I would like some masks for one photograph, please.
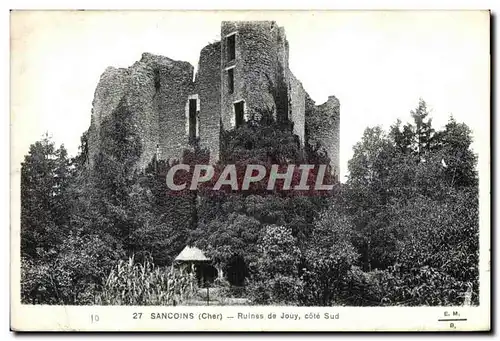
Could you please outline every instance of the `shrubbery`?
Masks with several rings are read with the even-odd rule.
[[[263,235],[258,244],[259,259],[250,266],[255,270],[253,276],[250,280],[250,284],[248,289],[249,295],[253,303],[258,304],[282,304],[280,305],[295,304],[298,302],[298,298],[303,289],[303,282],[300,278],[299,273],[299,266],[301,258],[301,254],[294,237],[292,236],[291,229],[281,226],[272,225],[265,228]]]
[[[476,158],[470,149],[471,141],[469,128],[452,120],[440,131],[433,130],[425,105],[422,101],[412,115],[413,122],[402,126],[398,121],[387,133],[379,127],[367,128],[349,163],[349,175],[346,184],[335,184],[334,190],[326,196],[277,190],[240,192],[223,191],[210,195],[203,192],[174,194],[165,185],[165,174],[172,164],[154,160],[145,172],[136,172],[134,167],[142,148],[124,102],[103,125],[101,133],[107,137],[94,162],[94,169],[87,168],[86,135],[82,137],[81,154],[69,160],[63,146],[57,149],[48,138],[34,144],[22,165],[21,188],[21,296],[24,304],[110,304],[158,305],[183,304],[195,295],[196,286],[192,279],[167,267],[187,243],[202,248],[219,269],[225,269],[236,259],[240,260],[241,271],[246,277],[245,295],[255,304],[283,304],[317,306],[342,305],[457,305],[463,303],[465,291],[472,291],[472,303],[478,304],[479,215]],[[262,122],[252,121],[240,128],[223,134],[220,167],[227,163],[268,165],[272,163],[328,162],[322,155],[305,155],[288,121],[277,123],[264,114]],[[219,302],[233,290],[226,281],[216,284]],[[183,163],[192,164],[205,155],[201,150],[185,153]]]

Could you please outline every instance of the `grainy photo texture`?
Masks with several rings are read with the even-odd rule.
[[[179,28],[148,46],[147,36],[162,37],[162,15],[152,15],[141,39],[139,20],[130,22],[137,35],[119,32],[126,17],[117,14],[102,39],[96,31],[89,40],[84,29],[63,40],[60,59],[77,58],[70,68],[60,67],[62,80],[51,91],[59,94],[61,100],[49,106],[67,118],[53,126],[38,120],[45,130],[12,131],[28,142],[20,160],[20,298],[23,305],[158,306],[270,306],[355,307],[479,306],[479,189],[474,98],[459,105],[471,85],[466,83],[473,57],[463,57],[456,63],[449,61],[438,39],[472,51],[469,39],[459,31],[448,37],[455,24],[446,22],[431,32],[418,27],[419,16],[408,22],[394,12],[382,14],[360,12],[345,16],[335,24],[290,16],[280,20],[217,19],[202,21],[206,13],[174,22]],[[27,27],[44,29],[41,13],[14,12],[13,49],[35,32]],[[73,25],[87,27],[84,19],[99,21],[104,12],[57,13],[46,14],[58,20],[82,20]],[[404,41],[395,24],[404,32],[410,22],[418,26]],[[406,54],[421,54],[405,63]],[[21,121],[27,118],[19,114],[11,119]],[[418,50],[428,42],[433,49]],[[360,35],[366,40],[343,39]],[[72,45],[79,46],[78,52],[69,52]],[[41,102],[41,116],[48,105]],[[71,98],[80,98],[83,104],[72,102]],[[437,82],[436,90],[425,92]]]

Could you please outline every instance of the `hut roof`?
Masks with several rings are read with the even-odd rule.
[[[175,261],[209,261],[210,259],[205,256],[203,252],[203,251],[196,247],[194,247],[186,246],[181,252],[175,259]]]

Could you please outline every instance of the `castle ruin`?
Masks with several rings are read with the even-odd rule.
[[[154,157],[165,160],[178,157],[195,142],[210,151],[210,162],[219,160],[221,131],[234,129],[263,112],[272,113],[275,120],[288,120],[293,122],[293,132],[298,138],[302,147],[308,144],[319,148],[330,157],[333,174],[339,175],[339,131],[340,127],[339,102],[333,95],[323,104],[316,106],[288,66],[289,48],[284,29],[272,21],[226,21],[221,23],[221,41],[207,45],[201,50],[197,74],[188,62],[172,60],[166,57],[144,53],[141,59],[128,68],[107,68],[102,75],[95,92],[89,136],[89,159],[91,163],[98,150],[101,139],[100,124],[123,100],[129,109],[143,147],[138,166],[144,169]],[[310,117],[321,124],[308,124]]]

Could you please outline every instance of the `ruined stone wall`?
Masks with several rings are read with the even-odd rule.
[[[93,119],[96,126],[99,126],[105,117],[111,114],[113,110],[117,107],[120,101],[126,93],[128,84],[129,70],[121,68],[108,67],[101,76],[95,91],[94,96],[92,114]]]
[[[158,94],[159,112],[159,146],[160,152],[159,159],[167,160],[172,158],[177,160],[181,157],[183,150],[189,147],[189,138],[186,127],[188,123],[186,119],[186,106],[190,95],[194,94],[194,88],[193,75],[194,69],[192,65],[187,62],[177,61],[168,66],[166,64],[159,68],[160,89]]]
[[[221,43],[217,42],[204,47],[200,54],[199,66],[196,78],[195,92],[199,95],[200,105],[199,126],[200,147],[210,149],[210,162],[213,163],[219,159],[220,137],[221,107]]]
[[[289,87],[289,74],[291,73],[288,66],[289,52],[288,42],[286,38],[285,31],[283,27],[278,27],[273,29],[277,31],[276,41],[277,45],[277,61],[275,73],[276,74],[275,94],[275,98],[277,114],[277,119],[282,121],[290,119],[289,110],[290,100]]]
[[[140,61],[135,63],[129,70],[128,89],[126,99],[126,103],[129,110],[132,114],[134,128],[136,128],[142,147],[142,152],[137,166],[144,169],[152,160],[156,152],[156,147],[158,143],[158,105],[156,100],[157,94],[157,90],[155,84],[156,74],[158,66],[156,62],[145,53]]]
[[[330,163],[332,167],[332,171],[338,177],[340,173],[339,163],[340,123],[340,104],[338,99],[334,96],[329,96],[327,101],[321,105],[315,106],[313,101],[306,95],[306,119],[307,143],[314,148],[319,147],[319,152],[326,152],[330,159]]]
[[[112,113],[123,98],[132,116],[133,126],[141,140],[142,151],[138,167],[145,168],[158,151],[158,159],[180,158],[184,149],[189,148],[188,119],[189,97],[197,98],[199,110],[197,132],[201,147],[210,149],[212,163],[219,159],[220,131],[235,128],[234,102],[245,100],[245,120],[257,113],[272,112],[275,119],[288,119],[294,122],[294,131],[302,145],[319,146],[328,154],[335,172],[339,175],[339,137],[340,121],[338,100],[332,96],[323,105],[315,106],[300,82],[288,68],[289,49],[284,30],[271,21],[253,22],[223,22],[221,28],[221,41],[209,45],[201,50],[198,74],[193,82],[193,67],[188,63],[146,53],[142,54],[142,59],[127,69],[107,68],[101,77],[95,93],[91,123],[89,130],[89,157],[91,164],[95,155],[99,150],[99,141],[106,137],[100,136],[100,125],[104,118]],[[235,60],[228,60],[227,34],[235,33]],[[228,91],[227,68],[234,68],[234,94]]]
[[[107,68],[101,77],[96,89],[93,104],[91,123],[89,131],[89,161],[92,168],[94,156],[98,153],[100,141],[106,137],[100,135],[100,126],[104,118],[111,114],[117,107],[120,101],[124,100],[132,117],[132,127],[140,137],[142,149],[137,168],[145,168],[152,160],[157,151],[157,145],[160,151],[160,159],[178,158],[187,144],[187,137],[185,133],[185,119],[184,106],[188,96],[193,90],[193,68],[189,63],[174,61],[165,57],[144,53],[141,60],[126,69]]]
[[[89,153],[88,157],[90,165],[93,165],[95,155],[98,153],[100,144],[100,125],[102,121],[116,109],[120,101],[126,95],[128,84],[128,76],[129,74],[127,69],[123,69],[108,67],[101,76],[95,91],[92,106],[91,124],[89,130]]]
[[[246,118],[259,111],[268,111],[276,115],[276,104],[277,72],[279,68],[278,45],[279,27],[272,21],[248,22],[223,22],[221,30],[221,50],[222,54],[221,63],[221,98],[222,122],[224,129],[230,129],[234,127],[234,110],[233,103],[240,100],[244,100],[246,104]],[[229,61],[227,57],[227,46],[226,35],[236,31],[236,57],[234,61]],[[226,69],[234,65],[234,93],[230,95],[228,88],[227,73]]]
[[[297,135],[300,140],[302,146],[305,142],[305,105],[306,93],[303,87],[301,82],[296,78],[289,69],[287,73],[288,77],[288,85],[289,89],[288,93],[289,97],[289,119],[294,122],[293,133]]]

